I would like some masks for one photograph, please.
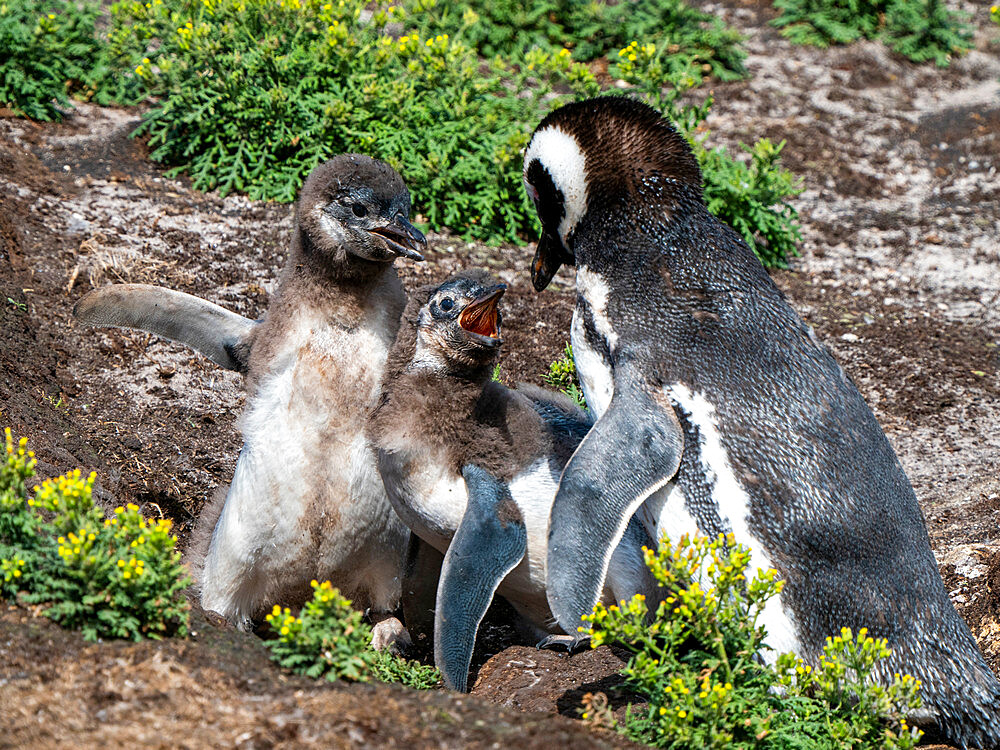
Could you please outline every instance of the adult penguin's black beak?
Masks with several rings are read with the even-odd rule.
[[[544,229],[537,243],[534,257],[531,268],[531,276],[533,285],[536,291],[541,292],[546,288],[562,264],[567,261],[567,256],[560,243],[552,239]],[[572,263],[573,258],[568,258],[568,262]]]
[[[427,245],[425,236],[410,223],[406,217],[399,215],[390,223],[370,230],[370,233],[378,236],[384,240],[389,249],[401,256],[417,261],[425,260],[420,250],[425,250]]]

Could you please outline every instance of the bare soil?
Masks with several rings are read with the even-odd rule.
[[[783,163],[803,178],[804,192],[794,201],[803,221],[802,256],[772,277],[856,381],[876,413],[917,491],[944,581],[994,670],[1000,670],[1000,44],[985,2],[966,4],[977,18],[976,50],[945,69],[912,65],[870,42],[824,51],[791,45],[766,26],[771,7],[728,0],[704,6],[748,34],[750,80],[716,85],[708,138],[731,149],[760,137],[786,141]],[[78,328],[71,320],[72,304],[91,287],[124,280],[162,284],[196,294],[254,318],[264,310],[287,247],[291,207],[193,192],[183,179],[168,179],[130,134],[142,113],[80,105],[59,125],[0,119],[0,423],[31,439],[43,477],[78,467],[97,469],[102,503],[137,502],[147,514],[172,517],[184,537],[203,504],[232,474],[240,443],[236,422],[243,400],[240,378],[173,344],[139,334]],[[0,747],[129,745],[270,747],[307,745],[364,746],[622,746],[621,740],[548,713],[576,717],[585,692],[608,692],[617,708],[627,699],[616,686],[621,657],[606,649],[568,656],[524,648],[509,624],[509,610],[500,606],[489,617],[474,663],[479,675],[471,697],[371,686],[318,684],[283,674],[269,662],[256,638],[217,630],[198,620],[198,637],[185,642],[90,644],[18,609],[0,616]],[[433,233],[427,263],[399,265],[409,289],[470,265],[488,266],[506,282],[504,381],[536,383],[567,341],[574,294],[565,272],[542,296],[531,291],[527,270],[531,247],[487,248]]]

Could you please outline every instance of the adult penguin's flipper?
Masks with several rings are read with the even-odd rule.
[[[478,628],[501,581],[521,560],[526,552],[527,536],[522,516],[505,484],[477,466],[469,465],[462,469],[468,492],[467,510],[445,556],[437,594],[434,633],[435,661],[447,687],[462,692],[467,690],[468,673]]]
[[[224,368],[241,372],[246,372],[251,338],[257,323],[219,306],[188,294],[156,286],[140,284],[122,284],[99,288],[89,293],[76,303],[73,316],[82,322],[97,327],[122,327],[142,330],[189,346]]]
[[[550,514],[547,560],[547,596],[552,611],[563,631],[575,635],[581,625],[581,616],[590,612],[599,599],[612,554],[622,538],[633,514],[646,499],[676,476],[683,447],[683,431],[666,394],[648,391],[648,387],[620,370],[615,373],[614,394],[606,411],[586,436],[564,469]]]

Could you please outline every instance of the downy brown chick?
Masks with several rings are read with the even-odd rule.
[[[244,443],[228,493],[203,511],[193,556],[203,606],[247,630],[272,604],[295,605],[309,596],[311,579],[330,580],[359,606],[384,614],[397,607],[408,531],[389,506],[364,429],[366,416],[375,403],[388,352],[395,337],[405,296],[392,264],[399,255],[420,261],[425,237],[409,223],[410,196],[400,176],[386,164],[362,155],[341,155],[317,167],[307,179],[298,202],[289,259],[269,308],[261,320],[251,321],[190,295],[149,286],[123,285],[96,290],[76,304],[76,318],[91,324],[139,328],[194,347],[219,365],[247,373],[248,402],[240,423]],[[382,646],[402,633],[398,621],[388,620],[376,627],[375,641]]]

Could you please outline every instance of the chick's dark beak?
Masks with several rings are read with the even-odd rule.
[[[398,215],[392,222],[368,231],[384,240],[389,249],[399,255],[418,261],[423,261],[424,257],[420,251],[425,250],[427,245],[425,236],[418,230],[403,215]]]
[[[536,291],[541,292],[546,288],[562,263],[561,253],[557,245],[544,230],[537,243],[531,267],[531,276],[533,285]]]
[[[500,335],[500,320],[498,308],[498,304],[506,289],[506,285],[500,283],[476,299],[465,308],[458,317],[458,322],[462,329],[471,334],[479,341],[490,346],[499,346],[502,342]]]

